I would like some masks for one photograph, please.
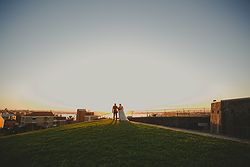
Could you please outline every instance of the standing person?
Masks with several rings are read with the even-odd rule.
[[[122,121],[128,121],[128,120],[124,112],[124,108],[120,103],[118,108],[119,114],[119,120]]]
[[[118,107],[117,106],[115,102],[112,108],[113,117],[113,121],[115,118],[117,120]]]

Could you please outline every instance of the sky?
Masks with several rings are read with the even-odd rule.
[[[79,108],[85,108],[97,111],[110,111],[113,103],[122,103],[126,111],[188,106],[204,106],[208,107],[213,99],[237,98],[250,96],[250,1],[246,0],[150,0],[74,0],[70,1],[62,0],[45,1],[7,0],[0,0],[0,9],[0,109],[30,109],[75,110]]]

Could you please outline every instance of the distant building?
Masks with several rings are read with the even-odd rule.
[[[18,125],[17,121],[16,120],[16,115],[12,112],[8,110],[4,110],[4,112],[2,112],[1,116],[4,120],[4,126],[2,127],[9,129],[11,129]]]
[[[98,119],[98,116],[94,115],[94,112],[89,112],[85,109],[77,109],[76,121],[81,122],[88,121],[86,122]]]
[[[54,122],[55,122],[57,126],[64,125],[68,122],[67,121],[66,117],[58,116],[54,118]]]
[[[214,133],[228,135],[236,137],[246,138],[250,138],[250,98],[238,98],[240,99],[236,99],[222,100],[219,102],[214,101],[211,105],[211,109],[210,126],[211,132]]]
[[[76,121],[79,122],[84,121],[84,118],[87,112],[87,110],[85,109],[77,109]]]
[[[12,129],[13,128],[19,125],[18,124],[16,121],[17,120],[13,120],[9,119],[7,120],[5,120],[4,124],[4,128]]]
[[[99,117],[96,115],[87,115],[86,117],[85,115],[84,122],[89,122],[94,120],[98,120]]]
[[[4,120],[0,114],[0,128],[3,128],[4,126]]]
[[[16,120],[16,115],[12,113],[6,112],[1,114],[3,115],[2,116],[4,120]]]
[[[51,127],[54,125],[54,114],[51,112],[31,112],[33,113],[21,116],[21,126],[30,126],[34,127],[32,126],[42,127],[46,128]]]
[[[21,122],[21,117],[27,114],[31,114],[27,112],[17,112],[19,111],[15,112],[16,117],[16,121],[20,126]]]

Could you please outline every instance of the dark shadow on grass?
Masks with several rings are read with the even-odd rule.
[[[112,121],[107,125],[116,125],[118,121],[114,119],[112,119]]]
[[[113,118],[112,122],[109,123],[109,125],[112,125],[113,124],[115,120]]]

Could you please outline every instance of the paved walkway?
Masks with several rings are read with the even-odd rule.
[[[202,132],[191,130],[181,129],[179,128],[169,127],[158,125],[151,124],[138,122],[130,121],[131,123],[145,125],[154,127],[158,127],[159,128],[171,130],[181,132],[192,134],[203,136],[215,138],[229,140],[231,141],[243,143],[250,144],[250,141],[249,140],[245,140],[237,138],[225,136],[214,134]]]

